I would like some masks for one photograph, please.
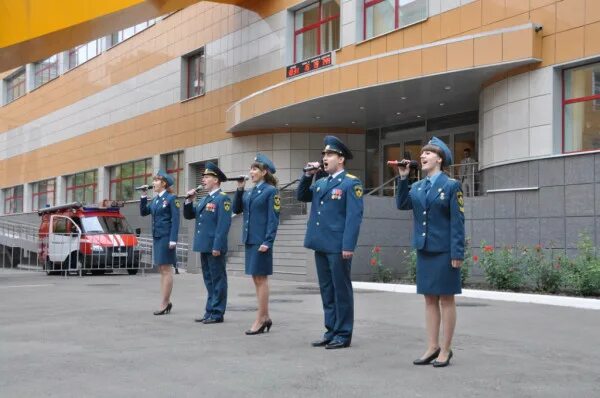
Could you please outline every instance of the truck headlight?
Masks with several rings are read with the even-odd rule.
[[[102,246],[98,245],[92,245],[92,251],[95,252],[100,253],[104,252],[104,248]]]

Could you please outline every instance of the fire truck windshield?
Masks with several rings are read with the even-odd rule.
[[[88,234],[131,234],[133,233],[125,218],[104,216],[95,216],[93,217],[82,217],[81,219],[83,231]]]

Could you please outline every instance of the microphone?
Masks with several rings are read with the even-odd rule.
[[[236,181],[240,182],[249,180],[249,177],[246,175],[240,175],[236,177],[227,178],[227,181]]]
[[[146,185],[141,185],[141,186],[133,188],[137,191],[142,191],[150,189],[153,186],[149,185],[145,184]]]
[[[417,169],[419,165],[417,161],[413,160],[404,160],[400,161],[396,160],[390,160],[392,161],[387,161],[387,165],[392,167],[396,166],[404,168],[408,166],[409,168],[413,169]]]
[[[307,172],[317,170],[319,170],[323,168],[323,165],[320,161],[318,166],[313,166],[313,165],[302,168],[303,172]]]

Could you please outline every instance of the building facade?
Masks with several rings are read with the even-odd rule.
[[[44,206],[74,201],[95,202],[105,198],[135,200],[134,186],[145,184],[160,167],[175,175],[178,194],[197,185],[205,161],[215,161],[226,174],[244,174],[258,150],[274,160],[281,186],[296,179],[305,163],[319,159],[324,134],[336,134],[356,153],[348,168],[364,181],[366,190],[383,200],[393,192],[392,174],[385,162],[409,156],[416,160],[421,146],[434,134],[447,142],[453,151],[456,166],[449,171],[470,187],[467,228],[474,241],[481,239],[498,244],[535,243],[571,249],[580,231],[600,239],[600,140],[600,2],[593,0],[272,0],[247,2],[243,7],[203,2],[10,71],[0,72],[0,211],[5,215],[25,214]],[[461,166],[467,148],[472,153]]]

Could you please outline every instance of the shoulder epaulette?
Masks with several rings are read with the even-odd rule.
[[[221,191],[220,194],[224,196],[228,195],[224,192],[222,191]]]
[[[352,179],[358,179],[358,177],[348,173],[347,172],[346,176]]]

